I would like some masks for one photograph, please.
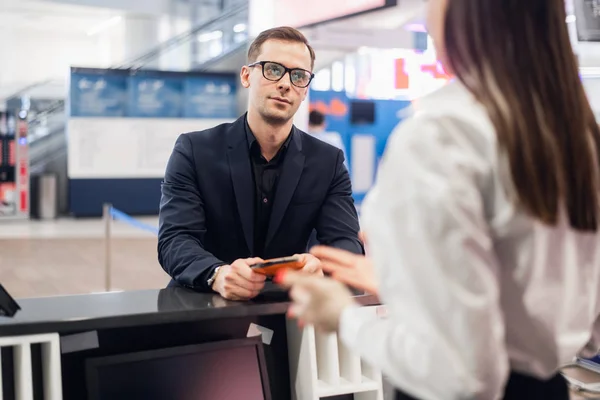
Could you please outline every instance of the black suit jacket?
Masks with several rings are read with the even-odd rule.
[[[204,291],[210,290],[207,281],[216,266],[231,263],[237,259],[251,257],[254,246],[254,187],[252,170],[245,130],[245,115],[233,123],[220,125],[208,130],[183,134],[177,140],[167,166],[163,183],[159,219],[158,258],[164,270],[180,285]],[[342,151],[293,127],[291,140],[284,159],[280,178],[278,183],[265,243],[265,259],[288,256],[306,252],[309,236],[314,229],[320,243],[360,254],[364,251],[358,238],[359,224],[353,200],[349,175],[343,163],[344,157]]]

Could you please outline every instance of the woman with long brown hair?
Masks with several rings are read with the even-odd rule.
[[[291,289],[290,315],[326,331],[338,331],[342,341],[380,369],[404,393],[398,397],[429,400],[476,399],[568,399],[567,385],[557,371],[589,341],[593,323],[599,313],[600,267],[599,147],[600,133],[578,75],[578,69],[568,35],[564,0],[430,0],[428,25],[441,61],[457,80],[420,101],[415,116],[402,124],[390,138],[375,186],[363,205],[363,226],[368,238],[369,259],[326,248],[312,250],[335,279],[308,277],[290,271],[277,279]],[[359,312],[347,289],[339,281],[377,292],[388,309],[388,319],[370,319]]]

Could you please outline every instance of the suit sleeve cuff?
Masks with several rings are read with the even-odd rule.
[[[224,262],[219,262],[214,264],[202,272],[200,276],[200,280],[197,283],[198,287],[199,286],[202,291],[210,292],[214,292],[211,285],[208,284],[208,281],[211,277],[216,269],[221,266],[227,264]]]

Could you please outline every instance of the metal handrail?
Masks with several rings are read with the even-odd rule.
[[[160,44],[152,50],[141,56],[139,56],[132,60],[113,67],[119,69],[125,69],[136,70],[141,68],[164,52],[187,42],[200,32],[204,31],[218,23],[240,14],[249,8],[248,3],[225,11],[215,18],[191,29],[191,30],[175,36]]]
[[[230,56],[239,50],[248,46],[251,41],[250,39],[247,39],[231,47],[219,55],[196,65],[192,68],[196,71],[208,71],[213,65],[218,63],[224,59]]]
[[[26,86],[23,87],[9,96],[5,96],[7,100],[8,99],[12,98],[19,97],[24,93],[29,91],[32,89],[43,86],[56,80],[54,79],[46,79],[46,80],[35,82]]]

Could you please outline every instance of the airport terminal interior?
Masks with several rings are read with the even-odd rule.
[[[332,399],[393,400],[396,392],[384,373],[355,354],[336,334],[325,334],[285,317],[289,301],[280,287],[264,300],[245,302],[225,300],[215,292],[196,293],[192,288],[170,288],[171,278],[158,261],[159,214],[165,170],[180,135],[236,121],[248,109],[249,95],[240,73],[253,40],[264,30],[282,26],[297,28],[314,48],[313,78],[293,119],[295,128],[311,133],[311,112],[323,115],[322,132],[340,148],[352,187],[351,198],[359,220],[364,199],[372,188],[390,135],[413,111],[419,100],[451,84],[454,78],[442,67],[427,29],[426,0],[0,0],[0,179],[0,283],[4,289],[0,296],[0,399],[31,400],[139,399],[278,400]],[[595,116],[600,124],[600,2],[596,0],[565,0],[566,25],[578,63],[580,79]],[[600,398],[600,358],[581,361],[584,383],[597,384],[597,391],[572,390],[571,399]],[[385,309],[377,297],[361,293],[356,299],[367,312],[383,316]],[[165,376],[165,385],[134,383],[161,381]],[[292,85],[298,71],[289,70]],[[177,379],[166,373],[168,369],[179,374]],[[238,389],[222,390],[233,382]]]

